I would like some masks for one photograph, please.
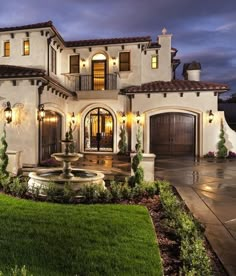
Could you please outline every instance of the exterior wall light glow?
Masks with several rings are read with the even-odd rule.
[[[139,111],[137,111],[136,116],[136,120],[137,124],[139,124],[141,119],[141,115],[140,115]]]
[[[214,118],[214,115],[211,109],[209,112],[209,123],[213,123],[212,122]]]
[[[39,104],[38,113],[38,119],[39,121],[43,121],[45,117],[45,113],[44,106],[42,103],[40,106]]]
[[[10,102],[8,100],[6,108],[4,109],[4,113],[6,121],[9,125],[10,122],[12,122],[12,111]]]

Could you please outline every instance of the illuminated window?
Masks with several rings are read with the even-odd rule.
[[[51,49],[51,73],[52,71],[55,75],[56,73],[56,68],[57,62],[56,51],[52,46]]]
[[[23,43],[23,55],[29,55],[30,53],[30,44],[29,40],[24,40]]]
[[[5,41],[4,44],[4,55],[5,57],[9,57],[10,55],[10,42],[9,41]]]
[[[152,56],[151,59],[151,68],[153,69],[157,69],[158,67],[158,55],[154,55],[156,56]]]
[[[119,57],[119,70],[122,71],[130,71],[130,52],[120,52]]]
[[[79,73],[80,71],[80,59],[79,55],[73,55],[71,56],[70,57],[70,73]]]

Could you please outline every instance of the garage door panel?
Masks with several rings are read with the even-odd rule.
[[[150,151],[158,155],[194,155],[195,139],[195,118],[192,114],[176,113],[164,113],[150,117]]]

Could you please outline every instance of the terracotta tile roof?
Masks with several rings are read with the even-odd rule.
[[[200,91],[198,92],[205,91],[212,91],[223,92],[230,89],[229,88],[228,86],[224,84],[207,82],[198,81],[180,80],[174,80],[170,81],[157,81],[143,84],[139,86],[131,86],[121,90],[126,94],[131,93],[138,93],[163,92],[183,92]]]
[[[114,38],[98,39],[86,40],[70,41],[66,41],[65,43],[67,47],[71,47],[90,46],[102,45],[115,44],[131,43],[144,42],[149,42],[151,41],[151,37],[150,36],[147,36],[143,37],[134,37],[118,38]]]
[[[38,69],[25,67],[8,65],[0,65],[0,78],[4,78],[19,77],[37,77],[44,76],[45,74],[45,70]]]
[[[6,27],[0,28],[0,32],[13,31],[20,30],[31,29],[44,28],[49,27],[53,27],[53,25],[52,21],[48,21],[46,22],[38,23],[34,24],[26,25],[11,27]]]

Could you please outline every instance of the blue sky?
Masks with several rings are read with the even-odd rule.
[[[55,26],[65,40],[72,40],[117,37],[124,37],[149,35],[155,40],[160,33],[163,27],[167,28],[168,32],[173,34],[172,42],[172,46],[178,49],[177,58],[181,58],[181,64],[178,68],[178,77],[181,78],[182,69],[183,63],[195,60],[202,64],[202,69],[201,80],[226,83],[230,85],[232,93],[236,93],[236,0],[230,0],[221,1],[217,0],[192,1],[188,0],[122,0],[117,1],[99,0],[35,0],[10,0],[6,1],[1,1],[0,18],[0,27],[7,27],[42,22],[52,20]]]

